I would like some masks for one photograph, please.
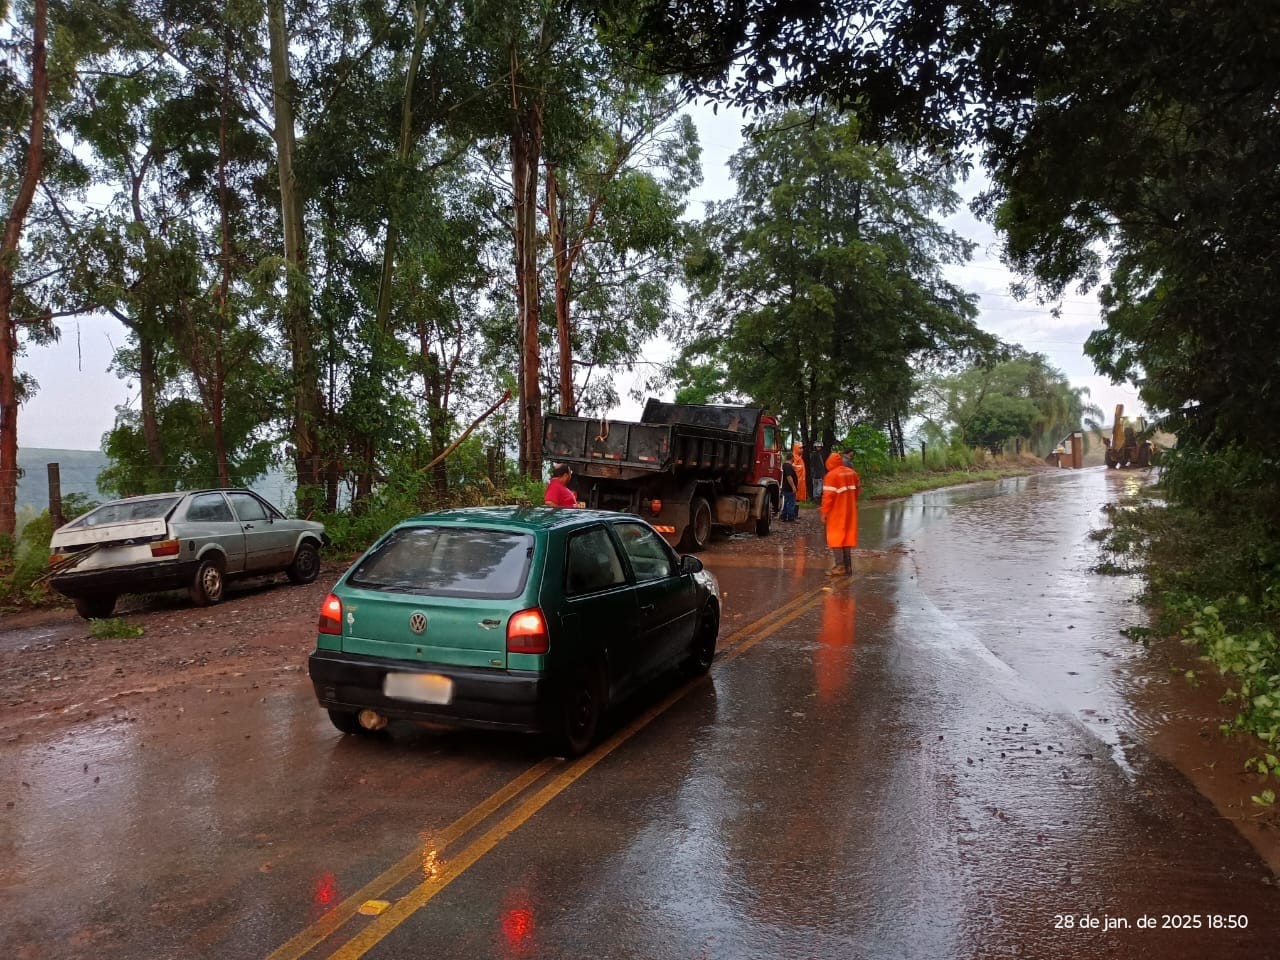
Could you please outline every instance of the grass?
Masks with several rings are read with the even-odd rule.
[[[865,499],[876,500],[903,497],[924,491],[982,481],[992,481],[1015,476],[1024,476],[1034,472],[1033,468],[1016,462],[966,470],[933,471],[916,474],[904,474],[882,478],[873,478],[865,482]]]

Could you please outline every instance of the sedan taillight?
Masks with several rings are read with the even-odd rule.
[[[330,593],[323,602],[319,617],[318,632],[324,634],[342,636],[342,602],[336,595]]]
[[[508,653],[544,654],[548,652],[549,642],[546,622],[541,609],[535,607],[513,614],[507,624],[507,649]]]

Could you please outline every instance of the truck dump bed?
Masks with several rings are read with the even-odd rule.
[[[720,405],[694,405],[670,403],[651,398],[647,402],[641,418],[643,424],[676,424],[722,430],[748,438],[754,438],[761,412],[760,408]]]
[[[548,415],[544,422],[544,455],[557,462],[571,462],[580,473],[599,476],[632,476],[665,471],[749,471],[753,461],[755,445],[755,420],[744,431],[741,418],[732,430],[713,423],[691,424],[678,421],[640,422]],[[651,400],[645,411],[646,418],[656,402]],[[731,415],[718,422],[731,424]],[[662,407],[677,407],[671,403]]]

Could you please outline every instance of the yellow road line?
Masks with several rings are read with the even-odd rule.
[[[723,652],[719,657],[725,661],[733,659],[743,654],[762,641],[818,605],[820,601],[824,599],[825,588],[819,588],[804,596],[805,602],[792,610],[789,614],[771,623],[765,628]]]
[[[265,960],[297,960],[329,936],[354,915],[363,902],[376,898],[424,866],[424,856],[422,850],[414,850],[270,954]],[[443,830],[436,839],[437,852],[473,828],[555,767],[563,765],[565,761],[555,758],[546,758],[514,779]]]
[[[550,801],[599,762],[681,699],[695,684],[688,684],[666,697],[590,753],[570,765],[532,797],[447,862],[436,861],[440,869],[330,956],[332,960],[348,960],[362,955]],[[330,936],[355,915],[363,902],[374,900],[424,866],[424,851],[414,850],[267,956],[266,960],[298,960]],[[826,588],[820,587],[804,593],[729,635],[719,646],[717,659],[728,660],[740,655],[813,607]],[[437,857],[447,844],[454,842],[565,761],[549,757],[516,778],[442,831],[433,850]]]
[[[603,759],[685,696],[696,684],[686,684],[640,716],[608,740],[569,766],[490,829],[465,847],[433,876],[421,883],[349,941],[329,956],[328,960],[357,960],[428,903],[458,877]],[[817,605],[822,598],[824,588],[816,588],[732,635],[731,640],[752,632],[754,627],[765,621],[773,621],[749,638],[738,643],[724,658],[729,659],[740,655]],[[780,611],[790,611],[779,618]]]

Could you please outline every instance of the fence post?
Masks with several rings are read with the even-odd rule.
[[[53,529],[56,530],[63,525],[59,464],[55,462],[47,464],[49,501],[49,510],[52,521]]]
[[[926,458],[926,442],[922,440],[920,443],[921,452],[922,468],[927,467]]]

